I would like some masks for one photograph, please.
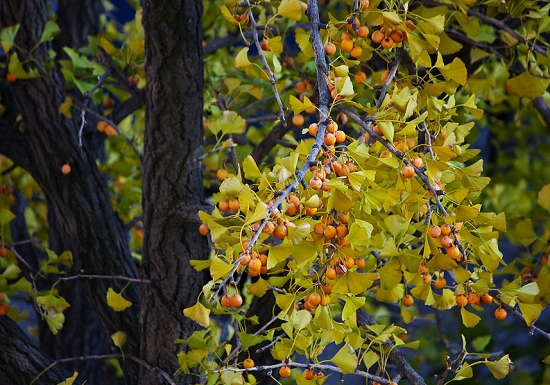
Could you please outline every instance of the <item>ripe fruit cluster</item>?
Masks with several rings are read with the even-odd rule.
[[[118,135],[117,134],[117,132],[115,128],[111,125],[104,121],[99,121],[96,126],[97,130],[104,133],[108,136],[110,137]]]
[[[461,264],[466,262],[466,260],[462,254],[458,245],[455,245],[455,235],[458,240],[459,238],[459,233],[463,225],[459,222],[456,222],[451,225],[447,224],[440,226],[436,225],[429,228],[428,233],[432,238],[439,238],[441,245],[445,250],[448,257],[456,261]]]
[[[9,305],[5,301],[4,295],[1,292],[0,295],[0,316],[2,316],[6,315],[9,309]]]
[[[239,210],[239,202],[237,198],[232,198],[228,201],[224,200],[221,200],[218,204],[218,209],[223,213],[227,212],[228,213],[234,213]]]
[[[254,277],[261,275],[267,274],[268,271],[267,266],[268,256],[265,254],[260,254],[256,251],[252,251],[252,253],[241,254],[242,259],[241,260],[240,265],[244,267],[248,266],[248,275]],[[244,248],[246,249],[246,245]]]
[[[404,41],[408,40],[408,36],[405,30],[395,29],[386,29],[382,27],[372,33],[371,39],[373,43],[381,45],[384,49],[391,50],[395,44],[399,44]],[[415,27],[413,22],[409,20],[404,24],[408,29],[412,31]]]
[[[226,308],[230,308],[232,307],[237,308],[241,306],[243,302],[243,298],[240,294],[236,294],[230,295],[226,294],[221,298],[221,302],[222,306]]]

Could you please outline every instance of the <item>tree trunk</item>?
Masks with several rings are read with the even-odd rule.
[[[2,124],[0,135],[6,134],[7,146],[0,145],[0,150],[17,164],[25,168],[39,184],[46,198],[49,214],[55,218],[59,237],[63,239],[64,247],[73,252],[76,271],[89,274],[137,277],[137,268],[129,250],[123,225],[111,208],[105,177],[99,173],[96,164],[97,145],[91,145],[87,138],[96,136],[95,121],[89,118],[84,134],[82,148],[78,143],[79,118],[67,119],[57,111],[65,96],[62,78],[57,72],[51,72],[38,79],[19,80],[11,86],[17,106],[22,115],[22,130],[11,129]],[[125,282],[98,279],[82,281],[83,288],[97,312],[107,333],[123,331],[129,335],[124,349],[126,353],[139,356],[140,337],[138,328],[139,296],[137,285],[131,284],[123,294],[134,305],[123,312],[115,312],[106,304],[105,297],[108,287],[113,287],[115,291],[120,291]],[[36,0],[9,1],[2,0],[2,25],[10,26],[20,22],[21,26],[16,38],[16,44],[27,52],[37,45],[48,17],[47,2]],[[129,383],[137,383],[139,370],[137,364],[123,365]],[[51,43],[44,43],[34,50],[33,56],[38,62],[46,60]],[[68,176],[61,173],[61,166],[68,162],[73,170]]]
[[[180,348],[173,342],[177,338],[187,338],[198,326],[183,315],[182,310],[195,302],[206,279],[205,274],[197,273],[189,264],[190,259],[205,259],[209,251],[206,238],[198,234],[199,221],[197,211],[204,206],[201,163],[203,129],[202,124],[203,92],[202,13],[202,4],[200,0],[156,0],[144,3],[143,18],[146,33],[145,46],[147,69],[147,97],[143,189],[143,200],[145,235],[143,245],[142,278],[151,280],[151,284],[141,284],[142,310],[141,314],[142,358],[150,364],[159,367],[168,373],[174,373],[179,367],[176,356]],[[156,384],[160,381],[155,373],[142,371],[140,384]],[[179,383],[195,383],[195,378],[182,376],[175,379]]]

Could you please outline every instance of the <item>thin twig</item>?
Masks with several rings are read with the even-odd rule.
[[[68,281],[76,279],[102,279],[117,280],[121,280],[129,282],[144,283],[150,283],[150,280],[146,280],[137,278],[132,278],[121,276],[96,275],[84,274],[78,274],[78,275],[63,277],[59,277],[57,281]]]
[[[84,129],[86,122],[85,118],[88,105],[94,92],[103,85],[103,81],[111,74],[111,70],[109,69],[99,77],[98,76],[98,80],[91,89],[83,94],[85,100],[82,105],[81,116],[81,123],[80,128],[78,134],[78,138],[79,146],[82,146],[82,133]]]

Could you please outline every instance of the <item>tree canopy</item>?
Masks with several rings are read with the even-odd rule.
[[[550,324],[546,308],[550,298],[550,178],[547,170],[550,151],[550,59],[548,53],[550,5],[543,1],[317,0],[127,1],[135,13],[130,20],[119,20],[115,11],[120,4],[97,0],[71,1],[1,0],[0,196],[0,379],[7,384],[218,384],[295,383],[441,384],[464,380],[472,384],[503,382],[548,383]]]

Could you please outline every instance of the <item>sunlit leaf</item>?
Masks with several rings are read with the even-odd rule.
[[[521,74],[508,80],[506,83],[508,87],[521,97],[526,97],[532,99],[542,96],[548,87],[549,80],[544,78],[531,75],[527,70]]]
[[[116,312],[122,311],[131,306],[132,306],[132,303],[124,298],[123,297],[121,293],[117,293],[111,288],[109,288],[106,296],[107,302],[107,303],[113,310],[118,311]]]
[[[57,385],[73,385],[78,375],[78,372],[74,372],[72,377],[68,378]]]
[[[461,307],[461,313],[462,321],[465,326],[469,328],[473,327],[477,325],[481,319],[480,317],[475,314],[468,311],[463,307]]]
[[[336,365],[344,374],[347,373],[353,372],[356,368],[358,364],[358,360],[352,347],[346,344],[338,351],[335,356],[329,360]]]
[[[485,361],[483,362],[491,372],[496,379],[502,379],[507,376],[507,374],[514,368],[511,366],[511,362],[508,355],[504,355],[500,360],[496,361]]]
[[[126,344],[127,340],[127,333],[122,331],[118,331],[112,334],[111,335],[111,339],[113,342],[113,344],[122,350],[123,346]]]
[[[196,304],[183,310],[183,314],[187,317],[191,319],[200,325],[206,328],[210,325],[210,320],[209,315],[211,311],[199,302],[196,303]]]
[[[302,17],[302,8],[301,4],[299,0],[282,0],[278,8],[278,14],[286,18],[292,19],[298,21],[300,21]]]

